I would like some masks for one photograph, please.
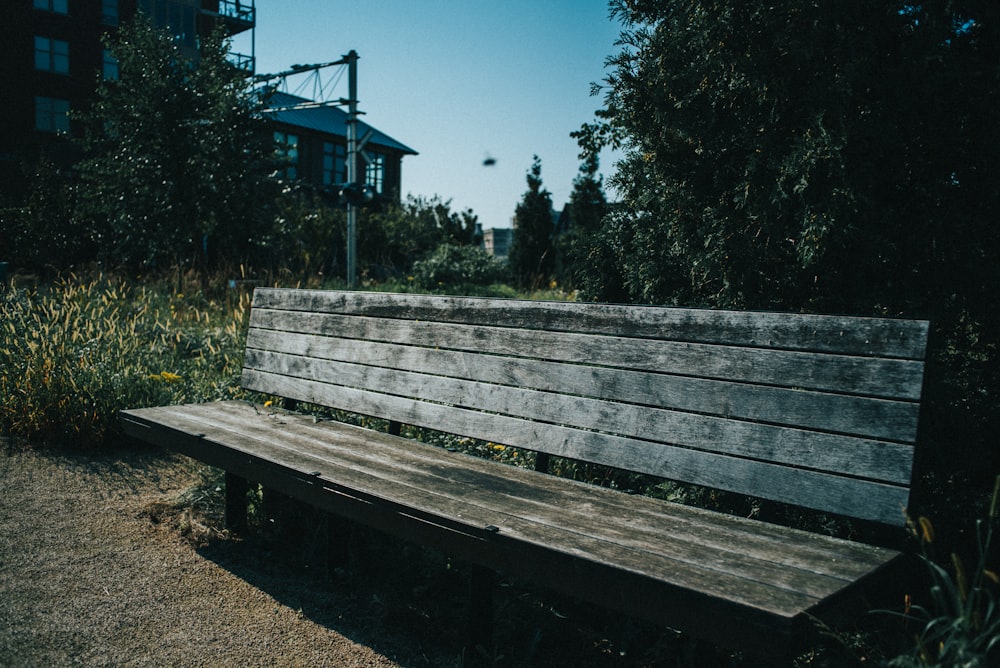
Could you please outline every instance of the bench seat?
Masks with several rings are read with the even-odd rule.
[[[240,402],[231,401],[124,411],[123,426],[133,436],[171,448],[328,511],[492,568],[525,576],[584,599],[677,628],[698,627],[701,635],[721,644],[749,649],[763,642],[770,651],[783,644],[791,645],[811,617],[829,617],[842,595],[868,579],[872,585],[901,555],[896,551],[616,491],[482,459],[355,426]]]

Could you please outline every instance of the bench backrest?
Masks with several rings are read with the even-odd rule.
[[[242,380],[247,389],[517,447],[895,525],[902,525],[908,500],[928,327],[925,321],[374,293],[271,289],[255,290]]]

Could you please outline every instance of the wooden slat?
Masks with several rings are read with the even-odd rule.
[[[469,522],[500,525],[504,535],[520,540],[541,542],[551,549],[584,550],[592,558],[605,558],[619,567],[629,568],[718,596],[793,617],[894,556],[890,551],[879,551],[874,563],[855,569],[851,555],[858,552],[858,546],[831,539],[822,541],[828,553],[800,568],[787,563],[787,552],[809,554],[817,537],[785,529],[781,538],[762,551],[760,537],[748,552],[740,543],[727,547],[717,539],[707,546],[699,538],[678,530],[684,523],[658,528],[651,536],[638,525],[624,532],[600,519],[619,509],[601,508],[592,516],[546,502],[546,496],[564,499],[583,487],[575,483],[465,457],[434,452],[432,459],[427,446],[375,440],[348,427],[304,425],[301,416],[285,416],[280,425],[267,417],[250,415],[246,406],[228,416],[217,405],[130,412],[130,419],[141,419],[152,411],[155,424],[181,428],[256,454],[264,453],[298,471],[317,467],[323,477],[334,479],[354,491],[393,502],[401,507]],[[592,502],[599,496],[640,507],[651,501],[595,488],[588,491]],[[677,514],[693,513],[700,517],[689,525],[700,526],[705,516],[697,511],[676,508]],[[844,570],[844,575],[832,578],[812,568]],[[745,535],[754,535],[755,522],[742,521]],[[864,550],[867,557],[875,557],[875,549]],[[740,524],[730,517],[721,524]],[[662,510],[656,515],[662,522],[665,514]],[[674,540],[665,540],[668,530]]]
[[[720,344],[747,345],[793,350],[822,351],[923,360],[928,328],[926,321],[800,314],[751,312],[596,304],[527,301],[378,293],[269,289],[256,289],[253,307],[375,317],[464,322],[482,325],[617,335],[625,331],[636,337],[667,338],[679,341],[695,340]]]
[[[834,434],[820,433],[718,417],[526,389],[308,358],[248,349],[244,365],[249,369],[284,376],[286,384],[294,384],[295,379],[327,383],[444,404],[459,405],[464,408],[680,446],[873,479],[906,484],[910,478],[909,462],[912,446]],[[364,413],[363,406],[354,406],[354,410]],[[521,443],[521,447],[538,448]]]
[[[647,497],[624,494],[584,483],[551,476],[539,476],[531,471],[511,466],[498,467],[495,462],[449,452],[408,440],[395,440],[356,426],[249,406],[241,402],[222,402],[171,409],[239,433],[249,425],[256,431],[276,431],[266,439],[281,443],[281,447],[311,453],[336,465],[360,472],[371,470],[374,476],[406,480],[419,473],[424,481],[416,486],[430,488],[459,502],[477,490],[488,489],[501,505],[519,504],[517,515],[565,528],[596,524],[601,534],[611,540],[654,551],[665,549],[664,543],[675,542],[701,544],[848,581],[852,581],[885,562],[890,550],[689,507],[679,514],[667,513],[661,502]],[[598,518],[618,516],[622,521],[610,524]],[[537,503],[546,509],[547,516],[529,508]],[[489,477],[492,482],[484,487],[479,476]],[[573,504],[563,503],[568,496],[574,500]]]
[[[336,407],[351,406],[363,413],[415,425],[607,465],[827,511],[899,525],[903,524],[903,508],[907,505],[908,491],[900,487],[655,443],[438,404],[244,369],[243,381],[245,387],[316,404]]]
[[[858,397],[686,377],[474,353],[252,329],[248,336],[247,366],[262,370],[269,370],[263,350],[319,360],[339,361],[397,370],[410,370],[446,377],[548,392],[567,392],[586,397],[742,419],[906,442],[915,440],[918,417],[918,404]],[[314,379],[339,377],[340,370],[319,364]],[[426,396],[430,400],[459,403],[446,397]],[[274,367],[274,372],[287,373],[286,367]],[[809,460],[812,455],[803,452],[802,460]],[[909,469],[901,472],[909,480]],[[349,380],[337,380],[341,383],[352,384]],[[595,423],[594,428],[608,429]]]
[[[258,310],[251,315],[251,327],[276,331],[324,335],[476,352],[586,364],[806,389],[839,391],[875,397],[917,399],[921,392],[922,363],[905,360],[892,360],[670,341],[492,327],[484,327],[438,322],[395,320],[306,313]]]

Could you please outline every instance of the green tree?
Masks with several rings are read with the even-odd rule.
[[[557,274],[561,283],[570,286],[584,285],[590,272],[589,268],[598,266],[604,251],[603,246],[598,240],[602,222],[609,209],[603,187],[603,178],[598,174],[599,160],[597,153],[593,152],[585,155],[578,174],[574,181],[568,204],[560,219],[560,227],[557,237]]]
[[[515,281],[522,287],[537,287],[548,282],[554,271],[555,261],[552,236],[554,232],[552,203],[550,193],[543,188],[541,173],[541,160],[535,155],[532,166],[527,175],[528,188],[516,209],[515,216],[516,228],[509,256],[509,265]]]
[[[364,210],[359,228],[359,264],[368,274],[400,275],[411,273],[414,263],[429,256],[442,244],[466,245],[478,243],[475,236],[478,226],[478,219],[471,209],[460,212],[452,212],[450,200],[443,200],[438,196],[429,197],[409,195],[403,202],[389,202],[380,208]]]
[[[1000,384],[1000,206],[991,175],[1000,161],[1000,126],[995,121],[995,101],[1000,93],[1000,4],[983,0],[808,3],[786,0],[764,4],[727,0],[611,0],[612,14],[623,22],[622,51],[609,59],[604,104],[597,121],[575,133],[584,149],[620,144],[626,151],[611,182],[621,195],[623,210],[606,217],[600,234],[611,265],[596,267],[596,298],[619,287],[636,302],[814,310],[930,317],[937,343],[931,368],[932,416],[922,434],[951,453],[950,466],[989,472],[998,468],[997,448],[990,437],[1000,426],[997,392]]]
[[[116,38],[107,44],[119,63],[119,79],[101,81],[93,106],[80,116],[85,128],[82,143],[88,157],[79,165],[81,213],[93,223],[102,258],[111,264],[137,267],[190,266],[207,267],[210,262],[232,262],[249,260],[271,221],[269,209],[276,192],[268,176],[273,163],[274,144],[259,115],[260,102],[243,73],[228,61],[228,46],[219,32],[203,41],[197,65],[184,57],[176,41],[141,18],[120,28]]]

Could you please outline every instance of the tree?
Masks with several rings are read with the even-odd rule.
[[[1000,93],[1000,5],[985,0],[809,3],[786,0],[764,4],[725,0],[611,0],[612,14],[623,21],[622,51],[610,58],[599,120],[575,133],[584,149],[619,143],[627,152],[611,182],[621,194],[623,210],[606,217],[601,234],[611,265],[591,283],[611,289],[620,284],[632,301],[930,317],[937,343],[931,368],[932,414],[924,435],[954,455],[958,443],[968,458],[951,457],[950,463],[988,472],[997,469],[997,451],[989,436],[1000,428],[996,391],[1000,384],[1000,230],[1000,194],[988,176],[1000,162],[1000,127],[995,121],[995,101]]]
[[[565,285],[585,284],[589,273],[588,266],[598,266],[603,258],[603,246],[598,241],[598,234],[609,206],[603,188],[603,178],[599,176],[599,156],[594,152],[585,155],[578,174],[574,181],[569,201],[563,213],[557,237],[557,272],[560,282]]]
[[[553,273],[555,265],[552,236],[554,231],[552,202],[550,193],[542,187],[541,162],[538,156],[534,156],[533,163],[527,177],[528,189],[516,209],[515,216],[516,229],[509,255],[509,266],[516,282],[523,287],[535,287],[547,283]]]
[[[88,156],[79,167],[82,214],[93,223],[102,258],[112,264],[136,267],[191,266],[207,267],[210,262],[234,262],[249,259],[269,225],[269,209],[277,190],[268,178],[273,162],[274,144],[260,117],[260,102],[244,75],[227,58],[228,48],[220,32],[203,41],[198,64],[185,59],[174,39],[142,18],[120,27],[117,38],[107,44],[119,64],[119,79],[101,81],[93,106],[80,116],[86,128],[81,142]]]

